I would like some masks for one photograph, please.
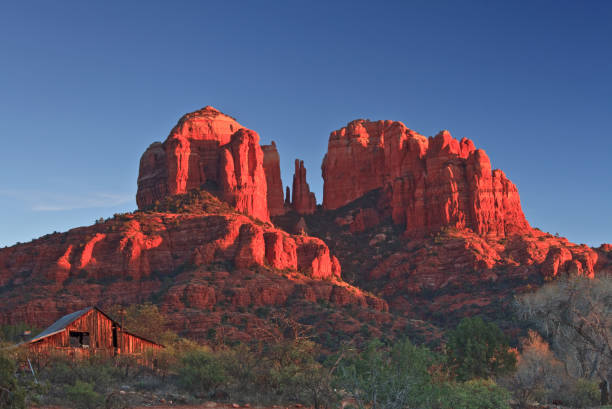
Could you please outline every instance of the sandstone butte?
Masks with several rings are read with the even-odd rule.
[[[445,227],[468,228],[479,234],[503,237],[510,233],[520,233],[530,229],[521,209],[518,191],[501,170],[492,170],[489,158],[483,150],[476,149],[471,140],[464,138],[460,141],[454,139],[448,131],[442,131],[434,137],[428,138],[409,129],[402,122],[355,120],[343,128],[331,133],[327,151],[322,166],[324,185],[323,208],[336,209],[351,202],[372,190],[382,188],[388,197],[391,207],[393,220],[396,224],[404,226],[407,233],[436,230]]]
[[[164,197],[184,193],[207,185],[218,189],[220,197],[240,211],[264,221],[269,221],[267,186],[264,168],[264,154],[259,143],[259,134],[243,127],[235,120],[212,107],[208,106],[200,110],[190,113],[182,117],[163,143],[155,142],[146,150],[141,159],[138,179],[137,204],[141,209],[152,205]]]
[[[323,206],[319,209],[306,181],[304,162],[296,160],[291,201],[289,187],[284,198],[277,144],[260,146],[258,134],[210,106],[183,116],[163,143],[154,142],[141,157],[137,196],[138,212],[119,215],[98,224],[42,237],[31,242],[0,249],[0,323],[27,321],[45,326],[64,313],[89,305],[154,301],[178,323],[184,323],[181,333],[203,339],[208,329],[231,324],[236,338],[248,339],[270,330],[271,323],[254,313],[257,308],[274,308],[298,320],[310,321],[318,330],[358,336],[365,322],[373,334],[404,332],[413,320],[432,320],[432,314],[441,313],[445,318],[479,313],[498,314],[507,311],[514,295],[562,274],[593,275],[612,272],[612,245],[603,245],[596,250],[531,228],[523,214],[517,189],[500,170],[492,170],[488,156],[468,139],[456,140],[446,130],[429,139],[407,128],[401,122],[357,120],[330,134],[328,150],[322,165],[324,184]],[[316,305],[321,302],[357,308],[352,310],[336,308],[333,313]],[[288,234],[298,226],[316,237]]]

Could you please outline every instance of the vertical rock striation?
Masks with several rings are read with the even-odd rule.
[[[295,162],[295,171],[293,179],[293,187],[292,206],[297,213],[302,214],[311,214],[315,212],[316,208],[316,199],[314,193],[310,192],[309,186],[306,180],[306,170],[303,161],[296,159]]]
[[[280,158],[274,141],[272,141],[270,145],[262,145],[263,155],[264,153],[263,163],[267,184],[267,199],[270,216],[275,216],[285,214],[283,190],[280,167]]]
[[[513,232],[521,232],[531,229],[522,212],[518,191],[501,170],[492,170],[489,158],[483,150],[477,149],[469,139],[455,140],[447,130],[428,138],[409,129],[401,122],[354,120],[342,129],[332,132],[329,139],[328,150],[322,165],[324,184],[323,208],[336,209],[351,202],[372,190],[382,188],[390,205],[393,221],[397,224],[405,225],[408,233],[426,231],[444,227],[469,228],[481,235],[503,236]]]
[[[205,186],[214,186],[220,189],[220,196],[241,211],[265,221],[269,220],[266,178],[263,167],[263,153],[259,144],[259,136],[254,131],[248,130],[238,123],[235,119],[220,112],[212,107],[208,106],[200,110],[184,115],[170,133],[164,143],[155,142],[146,150],[141,159],[138,181],[137,202],[139,208],[145,208],[167,196],[180,194]]]

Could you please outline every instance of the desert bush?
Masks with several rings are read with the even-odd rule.
[[[66,386],[64,392],[68,402],[73,407],[80,409],[94,409],[102,405],[104,400],[101,394],[97,393],[94,389],[93,384],[77,380],[74,385]]]
[[[142,372],[144,368],[139,361],[139,359],[137,356],[130,354],[120,354],[114,357],[114,365],[117,370],[116,373],[120,374],[123,380],[133,377]],[[144,356],[149,356],[149,353]]]
[[[0,408],[15,409],[21,409],[26,407],[26,391],[19,383],[16,374],[16,363],[9,355],[0,350]]]
[[[241,343],[232,348],[225,348],[219,352],[219,358],[226,372],[231,379],[236,382],[243,385],[255,382],[256,370],[261,366],[260,357],[246,344]]]
[[[341,362],[338,369],[337,386],[351,394],[355,399],[359,408],[388,409],[411,407],[431,407],[438,399],[438,391],[433,382],[429,370],[440,360],[432,352],[425,348],[415,346],[408,340],[396,343],[392,348],[387,348],[379,341],[372,341],[363,352],[354,352]]]
[[[450,331],[446,348],[447,358],[449,367],[460,382],[476,378],[485,379],[506,374],[514,371],[516,364],[516,356],[510,349],[507,339],[499,328],[493,323],[486,323],[479,317],[463,318],[454,331]]]
[[[266,351],[267,370],[265,376],[269,379],[269,384],[277,395],[282,395],[286,400],[301,402],[317,409],[329,407],[336,402],[337,397],[331,385],[331,371],[316,360],[317,350],[317,345],[310,340],[298,338],[282,341],[273,345]]]
[[[555,398],[565,381],[566,376],[563,365],[554,355],[550,350],[548,344],[537,332],[530,330],[528,336],[521,341],[521,352],[518,357],[517,368],[516,372],[509,376],[502,379],[501,383],[509,388],[519,403],[524,406],[529,402],[534,401],[541,403],[546,403]]]
[[[519,311],[523,317],[531,319],[543,333],[551,337],[553,349],[563,362],[567,373],[575,379],[597,379],[609,385],[612,381],[612,296],[612,276],[601,276],[591,279],[579,276],[562,278],[542,287],[537,291],[520,298],[518,304]],[[602,404],[609,403],[607,393],[602,389],[600,398]]]
[[[583,408],[595,406],[599,404],[600,395],[599,384],[595,381],[584,379],[579,379],[575,380],[570,380],[561,387],[555,399],[564,403],[565,405],[577,408]]]
[[[443,393],[439,394],[440,398],[440,407],[444,409],[509,409],[510,393],[505,389],[497,385],[491,380],[475,379],[469,381],[451,384],[443,389]]]
[[[56,356],[40,373],[41,378],[54,384],[67,385],[75,385],[77,381],[88,383],[95,385],[96,389],[102,392],[111,385],[121,379],[122,374],[120,369],[116,367],[113,360],[109,358],[92,356],[88,359],[80,360],[73,360],[69,358],[60,356]]]
[[[177,370],[177,377],[180,386],[198,396],[206,396],[212,392],[227,380],[227,376],[223,367],[219,359],[211,352],[204,349],[198,349],[186,353],[181,359],[180,365]]]

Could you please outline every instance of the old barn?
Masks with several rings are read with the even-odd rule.
[[[26,343],[28,350],[35,354],[63,353],[70,356],[77,357],[93,355],[101,355],[112,356],[122,354],[131,354],[142,355],[146,350],[151,349],[156,350],[164,347],[162,345],[124,330],[120,324],[111,318],[97,307],[90,307],[64,316]]]

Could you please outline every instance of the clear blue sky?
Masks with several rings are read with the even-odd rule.
[[[320,167],[330,132],[358,117],[399,120],[427,136],[448,128],[455,137],[469,137],[489,154],[494,167],[502,168],[519,189],[525,214],[532,225],[553,233],[558,232],[575,242],[593,245],[612,241],[612,3],[608,1],[412,1],[390,2],[356,1],[98,1],[27,1],[0,3],[0,246],[95,222],[96,218],[134,209],[139,157],[151,142],[163,140],[181,115],[210,104],[236,118],[245,126],[257,131],[265,143],[275,139],[280,150],[284,184],[291,183],[293,159],[304,159],[311,187],[321,202],[322,186]]]

